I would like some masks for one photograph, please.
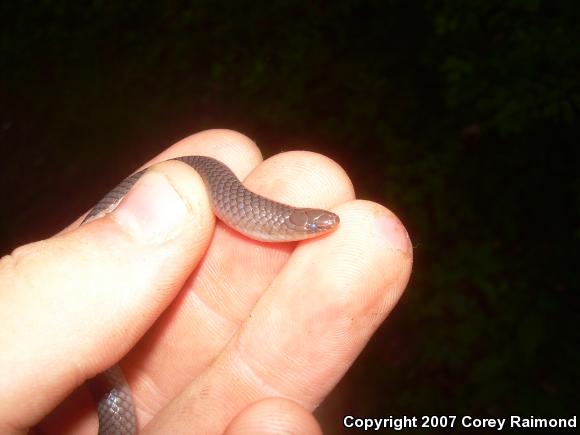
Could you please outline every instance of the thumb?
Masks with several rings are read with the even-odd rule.
[[[0,433],[18,432],[35,424],[80,384],[112,365],[126,353],[147,330],[175,296],[204,253],[210,239],[214,220],[201,179],[193,170],[179,162],[164,162],[146,172],[113,212],[101,218],[46,240],[21,247],[0,260],[0,316],[3,326],[0,332],[0,393]]]

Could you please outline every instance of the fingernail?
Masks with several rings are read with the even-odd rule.
[[[383,214],[376,218],[375,225],[376,225],[376,229],[379,234],[390,247],[408,255],[411,251],[411,242],[408,234],[401,222],[393,215],[387,216]]]
[[[155,244],[162,243],[174,237],[180,230],[188,209],[179,195],[163,174],[153,171],[147,171],[136,183],[112,213],[112,217],[130,234],[136,239],[147,244]]]

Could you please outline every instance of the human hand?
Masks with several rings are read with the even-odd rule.
[[[229,165],[251,190],[291,205],[330,208],[341,217],[341,225],[333,234],[297,243],[270,244],[252,241],[218,222],[215,226],[203,184],[197,173],[178,161],[157,164],[114,212],[78,228],[79,221],[51,239],[24,246],[0,261],[0,350],[0,433],[18,434],[37,424],[46,433],[96,434],[96,413],[84,382],[119,361],[130,384],[142,433],[277,433],[284,429],[306,434],[320,433],[311,413],[341,378],[371,336],[396,303],[408,281],[412,260],[412,249],[405,230],[395,216],[379,204],[355,200],[352,185],[343,170],[327,158],[310,152],[285,152],[263,162],[258,149],[250,140],[236,132],[217,130],[199,133],[174,145],[145,166],[180,155],[211,155]]]

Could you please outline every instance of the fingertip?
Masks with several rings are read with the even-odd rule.
[[[167,150],[180,151],[193,148],[202,149],[207,152],[221,152],[225,147],[229,153],[237,149],[242,150],[247,153],[251,152],[257,154],[261,157],[261,152],[256,143],[249,137],[235,130],[222,128],[215,128],[197,132],[178,141],[171,147]]]
[[[198,173],[186,164],[178,161],[164,161],[149,168],[111,215],[118,222],[128,214],[127,227],[130,231],[135,225],[145,241],[163,242],[179,236],[182,230],[187,238],[193,236],[201,242],[208,242],[215,222],[215,217],[211,209],[205,185]]]
[[[412,256],[412,245],[408,232],[396,215],[383,205],[371,201],[363,200],[356,200],[345,205],[345,209],[342,213],[344,217],[344,225],[349,227],[348,231],[352,237],[360,238],[364,237],[368,237],[374,240],[374,244],[370,247],[377,249],[389,249],[397,251],[404,256]]]
[[[236,174],[240,179],[244,179],[262,160],[262,154],[256,143],[252,139],[237,131],[226,129],[211,129],[198,132],[182,139],[166,149],[138,169],[141,170],[150,168],[157,164],[161,164],[177,157],[189,155],[199,155],[213,157],[227,164]],[[69,232],[78,226],[85,216],[81,216],[57,234],[61,234]]]
[[[244,182],[251,190],[257,191],[266,196],[274,197],[279,201],[302,207],[330,208],[347,201],[354,199],[355,195],[352,182],[342,167],[331,159],[321,154],[307,151],[288,151],[268,158],[257,167]]]
[[[392,308],[398,300],[406,287],[410,277],[413,259],[412,245],[406,229],[398,218],[388,209],[380,204],[365,200],[355,200],[342,204],[332,210],[340,216],[341,221],[338,229],[316,245],[312,244],[308,249],[316,249],[333,254],[335,260],[325,275],[334,281],[335,287],[343,289],[349,299],[350,289],[344,286],[345,283],[354,282],[364,276],[369,284],[375,282],[377,291],[383,294],[387,305]]]
[[[185,155],[199,155],[212,157],[217,159],[224,163],[233,170],[236,175],[242,180],[258,165],[262,162],[262,154],[256,143],[252,139],[237,131],[226,129],[211,129],[196,133],[185,138],[176,143],[164,151],[143,167],[149,166],[153,163]]]
[[[138,242],[144,244],[159,244],[177,236],[182,229],[188,213],[188,201],[184,200],[162,172],[154,170],[146,171],[111,214],[112,219]]]
[[[322,435],[321,428],[311,412],[295,402],[287,399],[279,398],[267,398],[254,403],[246,408],[237,415],[231,422],[224,433],[226,435],[274,435],[285,434],[308,435]]]

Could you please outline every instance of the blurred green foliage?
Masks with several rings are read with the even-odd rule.
[[[405,221],[415,245],[415,271],[406,296],[319,413],[328,433],[340,433],[340,416],[346,413],[369,415],[471,414],[479,416],[522,415],[563,416],[576,412],[579,396],[578,273],[580,187],[578,165],[580,3],[573,1],[433,1],[421,2],[337,0],[332,5],[312,2],[272,1],[251,7],[241,2],[183,2],[25,0],[0,3],[0,138],[4,152],[2,184],[17,186],[21,194],[7,205],[0,220],[5,248],[49,234],[88,207],[97,197],[132,168],[184,135],[207,127],[235,127],[258,141],[267,154],[296,146],[322,151],[339,161],[352,176],[359,195],[386,204]],[[55,212],[53,203],[67,204]]]

